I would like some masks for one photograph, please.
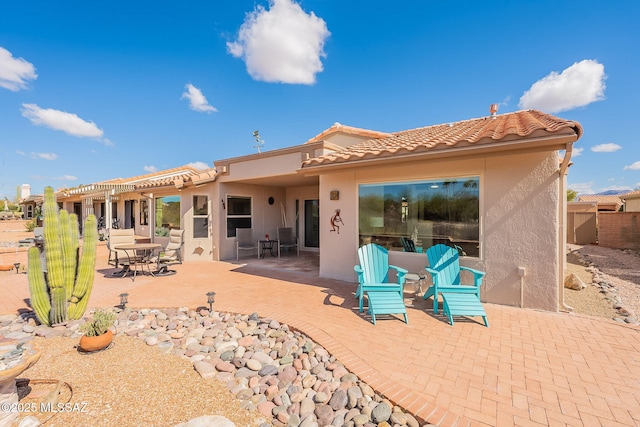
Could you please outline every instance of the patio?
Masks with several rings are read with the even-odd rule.
[[[544,426],[639,425],[640,415],[640,329],[597,318],[485,304],[491,327],[487,328],[476,320],[457,319],[452,328],[441,315],[434,316],[428,304],[407,289],[408,326],[400,318],[380,317],[376,326],[358,312],[354,296],[355,284],[318,277],[316,257],[309,254],[260,259],[248,257],[237,262],[186,262],[172,267],[178,274],[165,277],[139,276],[135,282],[110,275],[114,269],[107,265],[106,247],[100,242],[94,287],[89,307],[113,306],[119,303],[118,294],[127,292],[132,307],[197,307],[206,305],[206,292],[214,290],[216,294],[215,310],[243,313],[257,312],[260,316],[276,319],[302,331],[330,351],[349,369],[379,392],[417,416],[439,426]],[[26,274],[0,271],[0,315],[28,309],[29,294]],[[26,263],[26,251],[21,250],[15,257]]]

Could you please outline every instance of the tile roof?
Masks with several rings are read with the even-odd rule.
[[[578,201],[583,202],[596,202],[600,209],[601,209],[608,205],[613,207],[614,211],[618,211],[623,204],[620,195],[582,195],[578,197]]]
[[[640,198],[640,190],[636,190],[631,192],[619,195],[619,196],[621,199],[632,198]]]
[[[302,168],[306,167],[349,162],[368,159],[391,157],[398,154],[422,153],[459,146],[473,145],[485,143],[495,143],[511,141],[530,136],[539,130],[553,135],[567,129],[574,130],[577,140],[582,134],[582,126],[577,122],[563,119],[535,110],[526,110],[517,112],[425,127],[397,132],[358,143],[340,150],[304,161]]]
[[[337,122],[329,128],[312,138],[305,142],[305,144],[309,144],[321,141],[328,136],[335,133],[343,133],[351,135],[355,135],[364,137],[369,138],[385,138],[393,135],[390,133],[382,132],[343,125]]]
[[[142,175],[132,177],[120,180],[123,183],[132,184],[137,188],[147,188],[171,185],[180,181],[185,182],[191,180],[191,176],[200,173],[201,171],[189,165],[185,165],[178,167],[164,170]]]
[[[114,190],[119,193],[133,191],[140,189],[145,189],[172,186],[180,188],[200,175],[203,171],[189,165],[183,166],[150,173],[127,178],[116,178],[74,188],[58,191],[62,193],[75,194],[87,194],[109,190]]]

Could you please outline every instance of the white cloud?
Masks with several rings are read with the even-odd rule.
[[[59,130],[73,136],[82,137],[88,137],[97,138],[102,140],[103,131],[97,127],[95,123],[86,121],[80,118],[76,115],[58,110],[50,109],[43,109],[34,104],[22,104],[22,115],[30,120],[34,124],[48,127],[55,130]]]
[[[51,178],[54,180],[74,181],[77,180],[77,177],[72,175],[63,175],[63,176]]]
[[[630,165],[624,166],[624,170],[640,170],[640,161],[636,161]]]
[[[316,74],[323,70],[321,59],[325,57],[324,44],[330,34],[324,20],[316,16],[313,12],[307,13],[294,0],[270,0],[270,6],[268,10],[258,4],[254,11],[247,14],[239,32],[237,40],[226,44],[230,54],[244,60],[248,72],[254,80],[295,84],[315,84]]]
[[[613,143],[604,143],[606,144],[601,144],[591,147],[591,151],[596,152],[613,152],[617,151],[622,148],[620,145]]]
[[[187,165],[190,166],[196,169],[202,170],[209,169],[210,167],[207,163],[199,161],[195,161],[197,162],[192,162]]]
[[[585,106],[593,102],[604,100],[605,81],[606,77],[603,65],[594,60],[584,60],[570,66],[559,74],[554,71],[540,80],[534,83],[530,89],[524,93],[520,100],[519,107],[526,109],[538,109],[550,113],[555,113]]]
[[[12,91],[17,91],[27,87],[27,81],[36,79],[37,75],[35,71],[35,66],[22,58],[14,58],[11,52],[4,48],[0,47],[0,87],[2,87]]]
[[[143,167],[143,170],[150,173],[157,172],[158,170],[158,168],[152,165],[148,165]]]
[[[593,186],[593,182],[590,182],[586,183],[580,183],[568,184],[567,188],[572,190],[577,191],[577,193],[581,195],[590,194],[594,194]]]
[[[209,104],[206,98],[202,93],[201,90],[189,83],[185,87],[187,91],[182,94],[181,99],[187,98],[190,103],[190,108],[195,111],[202,112],[217,112],[218,110],[214,107]]]
[[[26,154],[24,151],[20,150],[16,150],[16,154],[23,156],[27,155]]]
[[[579,148],[574,148],[572,152],[572,157],[576,157],[581,155],[583,153],[584,149],[585,148],[581,147]]]
[[[38,153],[32,152],[31,155],[32,158],[38,158],[48,160],[54,160],[57,158],[57,154],[53,153]]]

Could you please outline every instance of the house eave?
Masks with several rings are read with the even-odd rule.
[[[396,153],[388,155],[333,162],[321,165],[303,166],[296,172],[307,175],[317,175],[329,171],[353,168],[357,166],[382,165],[403,162],[410,162],[423,159],[430,160],[458,157],[468,157],[500,153],[529,152],[552,151],[565,149],[567,144],[577,141],[578,136],[575,132],[570,134],[539,137],[527,139],[517,139],[498,143],[458,146],[435,150],[413,151],[400,154]]]

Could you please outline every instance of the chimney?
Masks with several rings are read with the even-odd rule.
[[[31,194],[31,188],[29,184],[22,184],[21,189],[21,193],[20,198],[23,199],[24,199],[30,196]]]
[[[490,108],[491,117],[495,119],[498,109],[498,104],[492,104],[491,103]]]

